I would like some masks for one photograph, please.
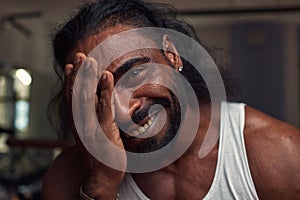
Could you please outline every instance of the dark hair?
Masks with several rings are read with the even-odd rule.
[[[178,18],[177,11],[169,5],[152,3],[136,0],[99,0],[94,2],[86,4],[80,8],[78,13],[59,29],[53,37],[52,42],[54,57],[54,69],[59,79],[60,85],[59,91],[54,97],[50,103],[48,109],[48,113],[51,123],[58,128],[58,130],[61,136],[67,136],[69,131],[66,123],[64,123],[66,115],[66,108],[63,89],[65,60],[68,53],[75,47],[78,42],[83,40],[93,34],[100,32],[106,28],[119,24],[129,25],[136,28],[143,27],[161,27],[175,30],[184,34],[192,38],[200,43],[193,29],[189,24]],[[199,98],[209,100],[209,93],[203,80],[200,74],[192,67],[183,59],[185,68],[183,74],[191,84]]]

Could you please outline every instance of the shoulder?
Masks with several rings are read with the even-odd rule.
[[[65,150],[56,158],[44,177],[43,183],[42,194],[43,199],[48,200],[52,200],[74,199],[78,196],[79,188],[83,178],[83,168],[81,160],[79,154],[79,152],[76,147],[72,147]]]
[[[300,198],[300,169],[299,165],[300,161],[300,130],[286,123],[276,119],[246,105],[245,112],[245,122],[244,133],[248,159],[252,175],[258,194],[260,198],[277,199],[295,199]]]

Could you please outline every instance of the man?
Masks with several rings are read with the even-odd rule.
[[[220,102],[215,101],[212,96],[206,74],[197,74],[192,64],[185,59],[174,38],[168,34],[162,34],[157,41],[149,36],[151,31],[142,34],[129,31],[145,27],[154,27],[171,29],[197,40],[191,27],[177,19],[174,12],[171,8],[133,0],[104,0],[89,4],[81,8],[78,14],[67,23],[58,31],[53,40],[54,54],[56,61],[56,72],[62,77],[63,85],[58,97],[61,126],[61,130],[71,130],[76,141],[76,146],[64,151],[54,162],[45,177],[43,187],[43,199],[202,199],[300,199],[300,131],[295,128],[243,104]],[[183,80],[179,79],[181,74],[190,82],[198,100],[196,105],[187,101],[192,95],[188,92]],[[153,48],[136,48],[132,51],[118,54],[112,46],[116,45],[124,49],[130,46],[140,45],[145,42]],[[199,58],[205,70],[213,65],[205,52],[200,49]],[[141,162],[132,162],[130,157],[131,153],[145,156]],[[88,93],[95,84],[93,74],[97,77],[95,93],[91,100]],[[157,155],[153,161],[146,155],[166,149],[164,153]],[[97,68],[106,62],[105,58],[113,58],[108,67]],[[96,123],[100,125],[102,132],[93,131],[97,128],[93,115],[97,117]],[[113,146],[125,151],[112,150],[105,138],[109,140]],[[186,150],[180,145],[192,138]],[[148,169],[134,168],[142,165],[155,167]],[[129,37],[114,37],[125,33],[129,33]],[[210,135],[218,135],[217,140],[211,139]],[[189,52],[191,46],[182,48]],[[178,157],[173,157],[181,149]],[[96,74],[100,68],[104,71]],[[200,154],[204,148],[206,153]],[[189,134],[195,130],[195,135]]]

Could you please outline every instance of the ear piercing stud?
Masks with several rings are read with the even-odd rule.
[[[178,69],[179,72],[182,72],[183,70],[183,66],[179,66]]]

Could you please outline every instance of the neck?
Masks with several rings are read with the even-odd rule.
[[[151,195],[154,191],[156,187],[146,184],[153,181],[164,180],[168,180],[167,183],[169,184],[170,190],[180,187],[187,187],[184,185],[194,185],[197,192],[203,196],[207,193],[214,178],[215,168],[217,161],[218,147],[217,143],[212,144],[211,150],[209,152],[206,156],[199,158],[199,152],[202,147],[203,142],[209,138],[209,134],[215,133],[219,134],[219,114],[212,115],[211,109],[213,105],[209,104],[200,104],[200,119],[198,123],[198,127],[196,135],[192,143],[182,156],[177,160],[170,165],[164,168],[157,171],[141,174],[134,174],[133,176],[139,186],[146,195]],[[185,139],[186,132],[182,133],[182,137],[178,137],[176,141],[180,142]],[[194,109],[188,108],[186,114],[193,115]],[[217,107],[216,111],[220,110],[220,104],[213,104]],[[190,126],[191,121],[185,125]],[[209,130],[209,133],[206,132]]]

